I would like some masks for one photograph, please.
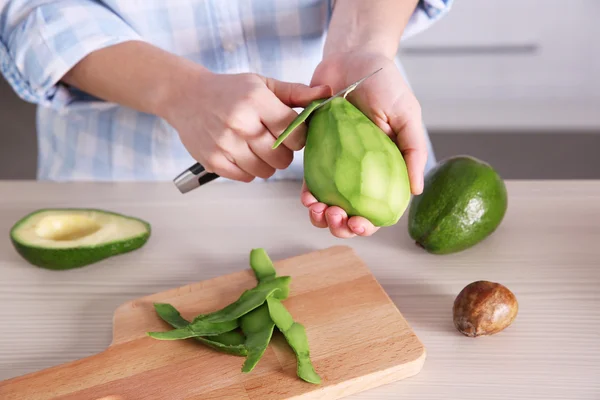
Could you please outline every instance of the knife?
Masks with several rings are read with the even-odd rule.
[[[200,163],[196,163],[189,168],[178,175],[173,181],[178,190],[183,194],[195,189],[220,177],[218,174],[208,172]],[[380,67],[379,69],[358,80],[321,103],[313,109],[313,111],[323,106],[334,99],[343,95],[346,95],[355,89],[364,81],[383,69]]]

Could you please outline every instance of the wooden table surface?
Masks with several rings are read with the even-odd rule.
[[[112,312],[122,303],[141,296],[247,268],[250,249],[263,246],[275,260],[339,244],[351,245],[368,265],[428,349],[424,368],[418,376],[351,397],[358,399],[559,399],[563,400],[600,399],[600,182],[580,181],[507,182],[510,197],[507,215],[499,230],[486,241],[462,253],[443,256],[428,255],[413,244],[407,234],[405,217],[394,227],[383,229],[370,238],[337,239],[324,230],[313,228],[299,200],[299,185],[295,182],[242,184],[217,182],[182,196],[171,183],[60,184],[0,181],[0,230],[6,235],[0,242],[0,308],[0,381],[98,353],[111,343]],[[60,272],[43,270],[25,263],[12,248],[7,232],[16,220],[39,207],[98,207],[142,217],[153,225],[153,235],[144,249],[83,268]],[[496,336],[474,339],[462,336],[453,328],[451,311],[454,298],[465,285],[478,279],[503,283],[517,295],[521,309],[513,325]]]

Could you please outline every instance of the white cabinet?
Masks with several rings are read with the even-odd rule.
[[[443,129],[479,128],[500,129],[508,128],[563,129],[585,128],[600,129],[600,25],[596,23],[600,11],[600,0],[455,0],[451,12],[428,30],[404,41],[399,53],[411,84],[423,106],[424,117],[428,127]]]

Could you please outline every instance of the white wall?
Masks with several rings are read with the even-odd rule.
[[[421,101],[428,126],[435,129],[488,128],[493,129],[513,128],[556,129],[600,129],[600,23],[600,0],[455,0],[451,12],[430,29],[403,42],[400,53],[412,85]]]

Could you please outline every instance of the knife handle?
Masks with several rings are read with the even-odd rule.
[[[200,163],[196,163],[176,177],[173,182],[182,194],[184,194],[207,183],[221,176],[217,174],[208,172]]]

